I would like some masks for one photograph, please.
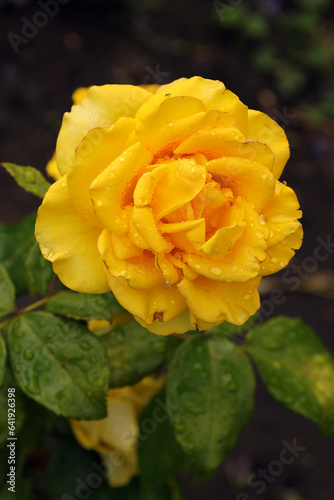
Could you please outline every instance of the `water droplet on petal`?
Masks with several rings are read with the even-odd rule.
[[[213,275],[218,276],[222,274],[222,272],[221,268],[217,267],[218,266],[214,266],[210,268],[210,271]]]
[[[264,233],[261,231],[255,231],[255,232],[254,234],[258,237],[260,238],[264,237]]]

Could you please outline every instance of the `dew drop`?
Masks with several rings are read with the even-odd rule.
[[[264,172],[259,176],[264,180],[267,178],[267,174]]]
[[[238,270],[238,266],[237,265],[233,265],[231,269],[232,272],[236,272]]]
[[[119,159],[120,161],[124,161],[124,157],[122,155]]]
[[[264,237],[264,233],[261,231],[255,231],[255,232],[254,234],[258,237],[260,238]]]
[[[271,260],[272,263],[277,263],[278,261],[279,260],[275,257],[272,257]]]
[[[265,225],[266,223],[262,215],[261,214],[258,218],[258,221],[260,225]]]
[[[282,260],[280,263],[280,267],[284,267],[285,265],[285,264]]]
[[[200,269],[200,265],[199,264],[195,264],[194,267],[194,268],[199,269]]]
[[[96,205],[99,207],[103,206],[102,205],[102,201],[101,200],[97,200]]]
[[[221,268],[217,267],[218,266],[214,266],[210,268],[210,271],[213,275],[218,276],[222,274],[222,272]]]
[[[28,349],[25,349],[24,353],[24,357],[26,360],[30,360],[34,357],[34,353],[32,349],[30,348],[26,348]]]
[[[90,343],[86,341],[83,341],[79,343],[80,348],[87,351],[88,350],[89,350],[91,346],[90,347]]]
[[[245,294],[243,298],[245,300],[250,300],[251,297],[250,294]]]
[[[14,344],[12,347],[13,351],[18,354],[21,352],[21,348],[19,344]]]

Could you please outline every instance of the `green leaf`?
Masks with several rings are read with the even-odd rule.
[[[10,277],[7,271],[4,266],[0,263],[0,317],[12,313],[15,309],[15,289]]]
[[[45,195],[51,184],[46,180],[40,171],[32,167],[28,166],[20,166],[15,164],[9,163],[2,163],[1,165],[5,168],[10,175],[13,176],[18,185],[26,191],[31,193],[43,199]]]
[[[21,221],[19,223],[10,225],[0,224],[0,261],[4,266],[9,274],[15,286],[17,294],[24,292],[26,288],[26,285],[24,281],[24,272],[25,262],[28,251],[33,243],[35,242],[34,231],[36,217],[36,213],[32,213]]]
[[[101,460],[96,453],[83,449],[71,436],[63,442],[59,444],[52,454],[47,468],[48,492],[52,498],[60,498],[66,494],[70,497],[78,498],[76,491],[83,490],[84,486],[88,489],[92,490],[87,483],[87,479],[89,475],[94,473],[99,475],[102,483],[103,480],[101,475],[92,464],[101,465]]]
[[[72,318],[85,320],[96,319],[104,319],[112,322],[113,312],[118,312],[121,308],[112,293],[110,292],[98,295],[92,294],[87,294],[72,292],[63,292],[56,295],[49,300],[45,308],[50,312],[66,316]]]
[[[174,358],[170,365],[167,380],[167,397],[171,413],[170,418],[176,437],[184,450],[190,457],[199,471],[205,473],[215,470],[230,450],[234,447],[240,434],[248,422],[253,410],[254,376],[250,362],[240,349],[223,337],[215,336],[207,338],[203,336],[196,336],[186,342],[177,350]]]
[[[126,385],[131,385],[137,382],[147,375],[152,373],[163,363],[168,343],[167,337],[157,335],[150,333],[144,328],[137,323],[131,322],[116,328],[110,332],[99,338],[105,348],[109,359],[110,369],[110,378],[109,382],[111,387],[120,387]]]
[[[229,323],[225,321],[218,325],[213,327],[208,330],[209,334],[216,334],[223,335],[227,338],[231,340],[236,336],[243,336],[253,328],[260,314],[256,313],[247,320],[244,324],[240,325],[236,325]]]
[[[309,418],[317,424],[324,435],[334,435],[334,359],[316,336],[310,327],[297,318],[278,316],[268,321],[263,325],[253,330],[244,346],[254,359],[257,367],[270,393],[278,400],[292,410]]]
[[[144,493],[149,493],[153,490],[161,486],[171,478],[181,466],[184,459],[184,455],[182,450],[175,438],[169,420],[166,404],[165,390],[161,390],[159,394],[154,397],[141,415],[139,427],[140,428],[139,439],[139,462],[140,476]]]
[[[25,273],[24,275],[26,283],[30,292],[34,294],[37,293],[44,295],[47,289],[50,282],[55,275],[54,275],[51,262],[47,261],[42,255],[39,246],[36,241],[31,247],[28,253],[25,263]]]
[[[30,397],[54,412],[69,418],[84,419],[99,419],[106,416],[106,405],[105,400],[108,387],[108,361],[104,350],[99,341],[83,324],[63,318],[59,318],[45,312],[34,312],[18,317],[12,321],[9,329],[8,342],[11,360],[16,378],[23,391]]]
[[[2,384],[5,372],[6,364],[6,354],[7,356],[6,349],[6,345],[1,335],[0,336],[0,386]]]

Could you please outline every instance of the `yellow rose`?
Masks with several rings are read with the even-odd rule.
[[[64,284],[71,289],[86,293],[101,293],[112,290],[121,305],[135,316],[138,322],[157,334],[181,333],[194,328],[204,329],[225,321],[238,325],[243,324],[260,307],[258,287],[262,276],[282,270],[302,243],[302,228],[297,219],[302,215],[294,191],[278,180],[289,156],[289,146],[284,132],[279,125],[262,112],[250,110],[220,82],[193,77],[150,89],[126,85],[91,86],[84,98],[65,114],[57,142],[56,163],[59,179],[49,189],[37,216],[36,233],[44,257],[52,262],[54,270]]]
[[[108,417],[97,421],[70,420],[73,433],[80,444],[87,449],[92,449],[99,452],[104,463],[108,482],[113,487],[125,486],[134,475],[138,474],[138,463],[137,442],[139,434],[138,417],[154,395],[163,387],[164,377],[158,377],[148,376],[135,385],[109,390],[107,400]]]

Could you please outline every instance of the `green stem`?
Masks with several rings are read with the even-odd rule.
[[[36,309],[46,303],[51,297],[47,297],[45,298],[44,298],[22,309],[18,310],[17,314],[20,315],[27,313],[35,309]]]
[[[1,331],[2,327],[6,325],[12,318],[11,316],[10,318],[8,318],[4,321],[1,323],[0,324],[0,329]]]

